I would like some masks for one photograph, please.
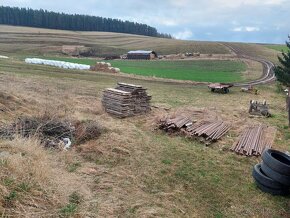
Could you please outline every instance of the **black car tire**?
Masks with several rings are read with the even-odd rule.
[[[264,151],[262,155],[262,158],[265,164],[266,164],[272,169],[281,174],[288,176],[290,176],[290,157],[286,154],[282,152],[276,150],[270,149],[268,149]]]
[[[284,185],[276,181],[269,177],[263,172],[261,168],[261,164],[256,164],[253,169],[252,175],[255,180],[256,181],[262,185],[273,189],[285,189],[288,188]]]
[[[288,176],[281,174],[278,172],[277,172],[271,168],[266,164],[263,162],[262,161],[261,167],[262,171],[269,177],[278,182],[284,185],[289,187],[290,185],[290,176]]]
[[[279,195],[284,196],[289,195],[289,190],[287,189],[273,189],[265,186],[261,184],[257,181],[255,181],[256,184],[258,188],[264,192],[274,195]]]

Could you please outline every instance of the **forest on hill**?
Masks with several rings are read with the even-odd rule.
[[[98,31],[111,32],[124,33],[156,37],[167,38],[172,38],[170,34],[159,33],[156,28],[144,24],[116,19],[99,17],[100,16],[94,16],[75,14],[71,14],[59,13],[45,10],[41,9],[39,10],[35,10],[28,8],[11,7],[5,6],[0,6],[0,24],[20,26],[24,26],[41,28],[56,29],[78,31]]]

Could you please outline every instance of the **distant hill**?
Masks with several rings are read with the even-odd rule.
[[[168,34],[159,33],[156,28],[143,24],[134,22],[124,21],[117,19],[106,18],[95,16],[82,15],[76,14],[72,14],[58,13],[50,11],[39,9],[41,10],[35,10],[27,8],[10,7],[4,6],[0,6],[0,24],[32,27],[52,29],[68,30],[77,31],[99,31],[110,32],[125,33],[148,36],[166,38],[173,38]]]
[[[96,54],[91,56],[99,56],[101,57],[113,55],[120,55],[126,53],[130,50],[155,50],[159,55],[166,54],[175,54],[189,52],[198,52],[202,54],[230,54],[229,49],[220,43],[216,42],[190,41],[152,37],[120,33],[100,32],[84,32],[61,30],[57,30],[38,28],[1,25],[0,26],[0,54],[11,56],[25,55],[62,54],[62,50],[63,46],[84,46],[93,49]]]

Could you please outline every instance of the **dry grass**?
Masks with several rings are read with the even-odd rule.
[[[263,58],[267,60],[274,62],[272,63],[277,63],[278,61],[277,57],[280,53],[280,52],[266,47],[266,46],[260,44],[242,43],[230,43],[238,47],[243,53],[254,57],[258,57]]]
[[[1,54],[5,54],[13,56],[26,54],[41,55],[47,53],[54,53],[58,54],[61,53],[62,45],[83,45],[97,49],[98,55],[113,55],[126,53],[128,50],[143,49],[147,50],[150,49],[155,50],[159,54],[173,54],[189,52],[195,52],[217,54],[225,54],[229,53],[228,49],[224,46],[215,42],[208,42],[186,41],[169,39],[165,39],[143,36],[117,33],[97,32],[79,32],[71,31],[53,30],[24,27],[14,27],[1,25],[0,36],[1,47],[0,52]]]
[[[274,149],[289,150],[289,132],[283,127],[287,124],[284,106],[284,96],[275,92],[275,86],[259,87],[261,94],[257,96],[242,92],[234,87],[228,95],[212,93],[204,86],[193,86],[189,84],[171,84],[158,81],[145,81],[137,79],[74,71],[70,72],[53,68],[47,68],[36,66],[22,66],[13,60],[0,61],[0,91],[21,100],[22,107],[16,108],[11,115],[3,114],[7,117],[5,122],[22,113],[36,115],[46,110],[50,110],[65,117],[81,120],[97,120],[109,130],[96,139],[74,147],[70,152],[53,152],[41,149],[35,141],[22,142],[18,145],[26,144],[25,149],[31,146],[31,155],[17,156],[22,164],[28,169],[24,158],[38,162],[40,167],[44,165],[47,169],[44,174],[48,179],[43,184],[42,174],[28,179],[45,187],[45,204],[30,191],[27,195],[40,205],[44,205],[51,210],[37,209],[49,217],[49,213],[58,215],[61,209],[69,210],[69,196],[77,189],[83,198],[74,215],[76,217],[154,217],[287,217],[289,213],[289,198],[276,197],[260,192],[255,186],[251,177],[252,166],[261,158],[247,158],[235,155],[228,150],[237,135],[249,123],[260,122],[274,126],[278,129]],[[191,112],[192,109],[204,110],[233,124],[233,128],[224,139],[210,147],[205,147],[200,143],[179,137],[170,137],[163,133],[154,131],[154,118],[169,112],[159,108],[146,115],[120,120],[107,115],[103,110],[100,101],[103,88],[114,86],[117,81],[143,85],[153,97],[152,104],[171,109],[169,113]],[[270,103],[270,110],[274,114],[274,118],[248,118],[248,104],[251,99],[266,100]],[[18,200],[15,209],[1,208],[15,217],[22,212],[28,217],[37,210],[27,206],[27,200]],[[1,150],[11,150],[15,142],[2,142]],[[7,188],[1,179],[0,188],[10,193],[15,188]],[[12,175],[22,173],[13,168]],[[39,151],[39,158],[33,154]],[[19,181],[25,175],[19,174]],[[0,175],[7,175],[2,170]]]
[[[0,212],[3,217],[56,217],[61,215],[61,209],[67,205],[69,201],[69,195],[76,191],[88,201],[91,197],[91,191],[86,184],[82,184],[84,179],[77,175],[67,171],[66,166],[69,162],[71,154],[67,154],[63,153],[51,155],[41,147],[39,141],[32,139],[27,139],[17,138],[12,141],[1,141],[0,146],[0,151],[4,150],[10,154],[6,157],[0,159],[1,166],[0,179]],[[88,202],[83,205],[79,205],[79,208],[88,206]],[[79,212],[77,210],[75,214],[84,214],[84,211]]]
[[[125,217],[147,217],[154,216],[177,217],[207,217],[224,216],[228,217],[257,216],[271,217],[277,215],[286,217],[288,213],[287,205],[288,199],[270,196],[261,192],[255,188],[250,174],[251,168],[260,159],[240,157],[228,151],[233,142],[236,135],[248,124],[255,122],[261,122],[275,126],[279,130],[275,148],[287,150],[285,134],[283,127],[287,123],[283,96],[275,93],[275,87],[260,87],[261,95],[257,96],[240,92],[239,89],[234,89],[227,95],[213,94],[206,87],[186,85],[156,83],[126,79],[126,82],[141,84],[149,89],[149,93],[153,95],[153,104],[171,108],[170,113],[179,113],[184,112],[189,114],[194,110],[201,110],[233,123],[234,127],[223,140],[207,149],[199,143],[178,137],[170,137],[160,132],[155,132],[152,125],[156,117],[169,112],[162,109],[154,109],[151,114],[122,120],[115,119],[104,113],[100,104],[101,92],[105,87],[112,87],[118,80],[107,76],[90,77],[90,81],[82,80],[82,75],[72,79],[64,77],[61,81],[50,72],[48,76],[31,75],[25,76],[13,75],[6,73],[1,75],[2,80],[0,89],[24,101],[31,114],[42,113],[46,110],[51,110],[65,117],[76,118],[82,120],[96,119],[109,130],[96,140],[89,141],[66,153],[52,153],[40,150],[45,157],[34,161],[42,161],[46,164],[48,181],[52,181],[44,190],[54,190],[53,195],[46,194],[46,207],[51,207],[50,211],[57,214],[69,204],[69,195],[78,189],[83,199],[82,203],[78,206],[74,216],[113,217],[119,215]],[[268,99],[272,112],[276,117],[267,119],[249,118],[247,114],[249,99]],[[23,212],[20,207],[10,211],[13,215]],[[35,209],[23,207],[31,214]],[[34,180],[42,183],[41,175]],[[26,204],[27,200],[19,201],[19,205]],[[21,108],[13,112],[18,114]],[[8,145],[3,150],[10,150]],[[49,216],[47,212],[42,216]],[[59,200],[55,202],[56,195]],[[37,147],[37,143],[31,146]],[[127,152],[117,152],[121,150]]]

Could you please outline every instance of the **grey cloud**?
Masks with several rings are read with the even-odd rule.
[[[178,0],[149,0],[145,1],[127,0],[118,1],[116,0],[108,0],[104,1],[96,0],[84,0],[80,1],[72,0],[52,0],[48,1],[36,0],[1,0],[3,5],[26,7],[37,9],[41,8],[60,12],[85,14],[123,19],[138,22],[146,23],[155,27],[161,32],[166,32],[181,38],[200,40],[236,41],[255,42],[283,43],[290,32],[290,28],[287,22],[290,17],[290,1],[282,0]],[[239,28],[247,31],[233,31],[234,29],[239,30]]]

